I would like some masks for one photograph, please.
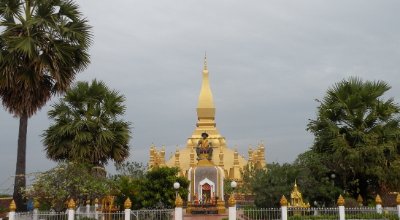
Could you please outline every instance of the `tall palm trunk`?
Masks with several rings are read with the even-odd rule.
[[[28,116],[26,112],[24,112],[20,118],[19,133],[18,142],[17,157],[16,168],[13,199],[14,199],[17,208],[16,211],[26,211],[27,207],[21,193],[21,187],[26,187],[26,180],[25,176],[26,172],[26,144],[27,134]]]

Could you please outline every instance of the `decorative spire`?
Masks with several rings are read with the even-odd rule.
[[[379,195],[379,193],[376,197],[376,201],[375,199],[376,204],[382,204],[382,201]]]
[[[234,167],[237,166],[239,166],[238,154],[237,149],[237,144],[235,145],[234,160]]]
[[[209,73],[207,69],[206,59],[205,57],[204,65],[204,69],[202,74],[203,76],[203,81],[201,90],[199,98],[199,104],[198,108],[214,108],[213,101],[213,99],[209,83]],[[199,115],[198,113],[198,118],[200,119],[206,117],[210,117],[210,116],[209,112],[208,115]],[[213,119],[215,115],[215,111],[212,116]]]
[[[359,197],[358,195],[357,201],[361,204],[363,203],[363,200],[360,194],[359,193]]]
[[[280,205],[283,206],[287,206],[287,200],[284,195],[283,195],[280,201]]]
[[[162,149],[160,153],[160,167],[162,167],[166,166],[165,163],[165,158],[164,143],[162,146]]]
[[[180,154],[179,149],[177,144],[175,156],[175,161],[174,166],[176,167],[180,167],[180,163],[179,158]]]
[[[249,155],[248,163],[253,163],[253,152],[251,146],[251,144],[250,144],[248,153]]]
[[[223,155],[224,157],[223,153],[222,146],[220,146],[219,159],[220,159],[219,163],[219,167],[223,168],[224,166],[224,159]]]
[[[337,201],[337,204],[340,206],[344,206],[345,202],[342,196],[340,195]]]
[[[130,209],[132,204],[130,198],[129,200],[129,196],[124,203],[124,204],[125,209]]]
[[[206,57],[206,53],[205,51],[205,55],[204,66],[204,70],[207,70],[207,66]]]

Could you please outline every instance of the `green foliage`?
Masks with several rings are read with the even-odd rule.
[[[79,82],[69,89],[65,97],[60,99],[60,102],[52,105],[53,109],[48,112],[49,118],[55,122],[43,133],[46,156],[51,159],[56,161],[63,160],[75,160],[79,158],[85,158],[91,163],[96,166],[103,166],[107,164],[108,160],[112,160],[117,163],[123,162],[129,155],[129,148],[128,143],[130,139],[130,122],[125,122],[117,118],[125,113],[125,97],[115,90],[111,90],[101,81],[93,80],[91,85],[87,82]]]
[[[99,178],[95,175],[93,175],[92,165],[85,163],[78,163],[71,162],[67,163],[60,163],[54,168],[48,171],[41,173],[37,173],[36,178],[37,182],[31,186],[28,190],[23,189],[22,191],[25,197],[29,197],[30,195],[44,207],[53,207],[56,212],[66,211],[67,207],[63,204],[71,199],[73,199],[76,203],[78,199],[83,206],[87,199],[100,198],[109,192],[106,179]]]
[[[109,177],[112,188],[112,195],[116,197],[115,205],[123,207],[124,203],[128,197],[131,201],[132,205],[131,209],[134,210],[139,209],[142,207],[141,203],[138,199],[138,194],[140,186],[145,181],[146,175],[145,177],[147,167],[141,163],[133,162],[127,162],[119,164],[116,163],[114,164],[118,173],[117,175],[113,175]]]
[[[262,208],[280,207],[279,203],[283,194],[288,199],[289,194],[293,189],[294,182],[299,173],[295,166],[285,163],[281,165],[278,163],[267,164],[268,172],[262,170],[258,170],[247,168],[243,176],[244,188],[245,191],[255,194],[255,200],[254,202],[257,207]]]
[[[233,191],[233,187],[232,189],[231,184],[232,180],[229,178],[224,178],[224,195],[230,195]],[[235,189],[235,193],[242,192],[243,190],[243,188],[238,185]]]
[[[326,165],[325,165],[328,159],[326,155],[322,155],[315,153],[312,151],[307,151],[307,152],[300,154],[294,162],[293,165],[298,170],[299,174],[297,178],[297,183],[299,190],[302,194],[304,202],[306,200],[310,202],[310,205],[314,205],[314,200],[320,205],[324,204],[327,205],[333,205],[336,201],[342,191],[337,185],[335,187],[334,181],[331,177],[331,172]],[[320,161],[326,161],[324,163]]]
[[[140,185],[140,189],[138,195],[138,200],[141,201],[142,208],[150,208],[158,206],[170,207],[174,207],[175,198],[176,198],[175,190],[172,185],[176,182],[180,182],[180,187],[178,191],[179,194],[184,201],[188,194],[189,181],[184,177],[176,177],[179,171],[179,167],[161,167],[150,171],[146,173],[146,178]]]
[[[379,190],[383,188],[398,191],[400,184],[398,175],[400,171],[399,118],[400,106],[391,98],[385,101],[381,97],[391,88],[385,81],[364,82],[358,78],[349,78],[333,85],[327,91],[325,96],[318,106],[317,119],[311,120],[306,129],[313,133],[316,138],[312,147],[313,151],[326,158],[320,161],[337,176],[335,183],[348,192],[355,198],[360,194],[366,199],[369,190]]]
[[[12,197],[12,195],[4,194],[0,194],[0,198],[5,198]]]

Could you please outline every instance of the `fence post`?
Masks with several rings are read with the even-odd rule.
[[[34,204],[33,216],[33,220],[38,220],[38,208],[40,207],[40,203],[37,201],[35,201]]]
[[[9,209],[10,211],[8,216],[9,218],[9,220],[15,220],[15,215],[16,205],[14,201],[13,199],[9,207]]]
[[[287,200],[284,195],[283,195],[280,201],[281,209],[281,220],[287,220]]]
[[[96,197],[95,202],[95,219],[98,220],[98,217],[99,213],[97,209],[98,209],[98,200]]]
[[[337,201],[337,203],[339,207],[339,216],[340,220],[345,220],[345,211],[344,206],[345,202],[342,196],[340,195]]]
[[[89,219],[90,215],[90,200],[87,200],[86,203],[86,210],[87,216]]]
[[[129,198],[130,197],[128,197],[125,202],[124,204],[125,210],[125,220],[130,220],[130,215],[131,217],[130,213],[131,211],[130,207],[131,209],[131,204],[132,204]]]
[[[397,206],[397,212],[400,219],[400,192],[397,196],[396,200]]]
[[[175,203],[176,207],[175,210],[175,220],[183,220],[183,213],[182,208],[183,202],[179,194],[178,195],[176,198]]]
[[[74,210],[75,206],[75,201],[74,203],[73,199],[71,199],[68,204],[68,210],[69,208],[68,213],[68,220],[74,220],[74,216],[75,212]]]
[[[230,196],[229,201],[228,199],[229,209],[229,220],[236,220],[236,201],[233,195],[233,192]]]
[[[376,212],[380,214],[382,213],[382,204],[381,206],[382,201],[379,195],[378,194],[375,201],[376,203]]]

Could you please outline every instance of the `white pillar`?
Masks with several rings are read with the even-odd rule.
[[[339,214],[340,220],[345,220],[345,211],[344,206],[339,206]]]
[[[9,220],[15,220],[15,211],[11,212],[9,212],[9,216],[8,214]]]
[[[95,203],[95,219],[98,220],[98,218],[99,212],[97,211],[98,207],[98,205],[99,204]]]
[[[175,220],[183,220],[183,212],[182,207],[176,207],[175,210]]]
[[[79,220],[80,218],[80,207],[79,205],[76,211],[77,215],[77,219]]]
[[[376,204],[376,212],[380,214],[382,213],[382,205],[380,204]]]
[[[125,209],[125,220],[130,220],[130,215],[131,217],[130,213],[131,215],[130,211],[131,213],[131,209]]]
[[[35,208],[33,211],[33,220],[38,220],[38,209]]]
[[[232,207],[229,207],[229,220],[236,220],[236,205]]]
[[[86,207],[86,211],[88,219],[90,216],[90,204],[87,204]]]
[[[397,207],[397,212],[400,219],[400,204],[398,204]]]
[[[281,220],[287,220],[287,206],[281,206]]]
[[[74,216],[75,212],[74,209],[69,209],[68,212],[68,220],[74,220]]]

